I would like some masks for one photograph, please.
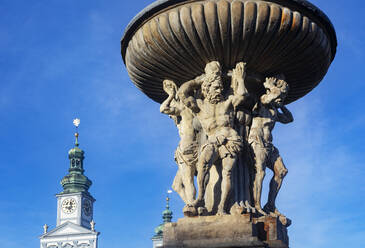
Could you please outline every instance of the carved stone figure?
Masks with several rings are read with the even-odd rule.
[[[236,211],[251,212],[266,215],[284,216],[276,209],[275,200],[287,171],[277,149],[272,144],[272,131],[276,122],[287,123],[293,121],[293,117],[283,104],[289,89],[288,84],[283,80],[283,76],[267,78],[263,84],[267,92],[257,99],[251,96],[246,89],[246,64],[242,62],[237,64],[229,77],[229,73],[224,74],[219,62],[214,61],[207,64],[203,75],[181,85],[180,90],[172,80],[163,81],[163,88],[169,97],[161,104],[160,111],[170,116],[175,122],[178,128],[181,139],[174,156],[178,166],[178,171],[174,180],[173,188],[181,197],[186,205],[183,211],[186,216],[203,215],[210,213],[225,214],[228,206]],[[275,172],[271,181],[268,201],[263,210],[260,203],[263,182],[266,166]],[[195,199],[196,189],[194,183],[194,175],[197,175],[198,195]],[[215,205],[217,211],[213,210]]]
[[[252,124],[249,135],[248,141],[252,148],[255,170],[256,170],[253,188],[253,195],[254,205],[257,211],[265,216],[268,213],[280,216],[281,214],[277,209],[275,205],[275,201],[283,180],[283,179],[287,173],[287,170],[277,148],[272,143],[272,131],[276,122],[284,123],[285,124],[293,121],[293,116],[283,104],[284,101],[289,89],[288,85],[284,80],[282,75],[275,77],[267,78],[264,84],[266,90],[265,94],[261,96],[254,108]],[[270,189],[267,203],[263,210],[261,207],[261,199],[262,185],[265,174],[265,168],[267,167],[273,171],[274,175],[270,183]]]
[[[174,156],[178,166],[178,171],[173,183],[173,188],[182,198],[186,205],[186,211],[194,211],[192,207],[196,193],[196,190],[194,184],[194,175],[196,171],[196,163],[198,155],[198,146],[197,137],[198,131],[196,127],[194,127],[194,121],[195,117],[192,111],[188,108],[179,100],[178,93],[178,89],[175,83],[169,80],[165,80],[163,83],[164,91],[168,94],[168,98],[163,102],[160,108],[161,113],[167,114],[173,119],[178,128],[180,137],[181,139]]]
[[[197,164],[197,174],[198,196],[194,204],[195,207],[204,207],[205,182],[210,169],[213,164],[221,161],[222,169],[221,198],[218,208],[218,214],[224,214],[226,201],[231,189],[231,176],[232,170],[242,149],[242,138],[234,128],[234,116],[235,108],[243,102],[248,94],[244,85],[244,81],[246,70],[244,63],[239,63],[233,71],[231,86],[233,90],[233,94],[226,97],[223,94],[224,87],[221,67],[219,63],[214,61],[207,64],[204,75],[194,80],[185,83],[180,87],[179,97],[184,104],[195,113],[201,124],[203,130],[207,137],[207,142],[201,146],[200,153]],[[194,97],[194,90],[201,90],[203,99]]]

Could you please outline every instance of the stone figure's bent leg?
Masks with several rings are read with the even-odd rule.
[[[253,143],[252,146],[255,158],[255,175],[253,189],[253,193],[254,207],[256,208],[257,212],[263,215],[267,215],[261,206],[261,202],[262,186],[265,175],[266,163],[268,153],[266,149],[261,147],[260,145]]]
[[[185,165],[181,166],[180,172],[185,191],[186,203],[186,204],[191,205],[195,202],[194,201],[196,193],[196,189],[194,183],[195,165],[187,164],[183,164]]]
[[[189,148],[181,150],[180,144],[175,153],[175,159],[177,163],[179,168],[178,173],[179,177],[176,177],[176,184],[174,180],[173,186],[175,186],[183,196],[182,198],[187,205],[192,206],[195,198],[196,192],[194,181],[194,176],[196,169],[195,167],[196,163],[196,153],[190,151]]]
[[[277,215],[282,215],[277,209],[275,203],[277,195],[281,187],[283,179],[287,175],[288,171],[284,164],[282,159],[277,148],[273,147],[273,148],[272,152],[270,156],[270,160],[268,166],[273,172],[274,174],[272,180],[271,178],[270,187],[268,198],[268,201],[264,208],[265,211],[273,213]]]
[[[197,165],[197,178],[198,196],[195,202],[194,201],[194,206],[197,207],[203,206],[202,204],[204,200],[205,189],[205,185],[204,185],[206,177],[209,172],[210,167],[213,165],[217,158],[217,150],[215,145],[213,144],[208,144],[203,146],[199,158]]]
[[[175,177],[172,185],[172,189],[176,192],[177,192],[184,202],[186,204],[188,204],[187,201],[185,194],[185,191],[181,175],[180,170],[179,168],[178,170]]]

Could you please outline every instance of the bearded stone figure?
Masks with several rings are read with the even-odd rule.
[[[186,205],[183,210],[185,216],[208,215],[224,215],[234,211],[245,213],[251,212],[260,215],[274,214],[282,216],[275,206],[275,200],[281,185],[283,178],[287,172],[278,151],[272,144],[272,137],[271,133],[276,121],[283,123],[289,123],[294,119],[283,104],[288,90],[288,84],[283,80],[283,76],[267,78],[264,84],[266,93],[259,97],[249,93],[246,87],[247,67],[246,63],[240,62],[230,71],[224,73],[219,62],[213,61],[206,65],[204,74],[190,81],[183,83],[179,89],[173,81],[167,80],[163,82],[164,89],[168,96],[161,106],[160,111],[173,119],[178,128],[181,140],[175,153],[175,159],[178,166],[178,170],[172,187],[181,197]],[[274,171],[274,176],[270,185],[269,200],[264,209],[261,208],[261,190],[266,166]],[[198,185],[194,185],[194,174]]]

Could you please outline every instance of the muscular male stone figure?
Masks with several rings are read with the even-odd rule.
[[[173,188],[180,196],[186,204],[184,211],[193,211],[193,203],[195,198],[196,192],[194,184],[194,175],[196,171],[196,164],[198,153],[198,144],[196,138],[197,131],[195,129],[193,124],[195,116],[192,111],[183,104],[179,99],[177,94],[178,90],[176,84],[172,81],[166,79],[163,83],[164,90],[168,94],[168,98],[163,102],[160,108],[161,113],[167,114],[174,119],[179,131],[179,134],[181,139],[174,156],[178,166],[178,171],[173,183]]]
[[[266,94],[262,95],[259,101],[254,108],[252,124],[249,135],[248,140],[254,154],[255,167],[256,171],[253,188],[253,195],[255,208],[261,214],[266,215],[269,213],[276,215],[281,215],[275,205],[276,198],[281,186],[283,179],[287,173],[287,170],[277,148],[272,145],[272,131],[277,121],[285,124],[293,121],[293,116],[283,104],[289,88],[288,84],[280,76],[276,78],[267,78],[263,86],[267,89]],[[270,183],[270,189],[268,198],[268,202],[262,210],[261,205],[261,199],[262,185],[265,174],[265,168],[267,167],[275,173]],[[282,114],[277,110],[281,108]]]
[[[212,165],[221,159],[222,169],[221,200],[218,206],[218,214],[222,214],[226,213],[225,208],[226,201],[231,188],[231,173],[233,168],[242,149],[242,139],[233,127],[233,121],[235,108],[243,102],[248,94],[244,84],[244,80],[246,72],[244,63],[239,63],[233,71],[232,80],[233,95],[230,95],[225,99],[223,95],[223,88],[222,71],[219,62],[212,62],[207,64],[204,75],[198,79],[187,82],[181,86],[179,95],[184,104],[196,114],[208,139],[206,144],[202,145],[197,165],[197,172],[198,196],[195,202],[195,207],[199,207],[204,206],[204,196],[205,192],[204,183],[207,176]],[[193,91],[200,88],[204,99],[197,99],[193,97]]]

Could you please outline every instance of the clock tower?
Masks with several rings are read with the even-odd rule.
[[[84,174],[84,168],[83,164],[84,156],[84,151],[79,148],[78,138],[79,134],[75,133],[76,140],[75,147],[70,150],[68,154],[70,164],[69,169],[69,173],[60,181],[64,191],[56,195],[58,200],[57,207],[57,227],[68,221],[87,228],[91,228],[90,222],[93,220],[93,204],[95,200],[88,191],[88,190],[92,183]]]
[[[79,134],[77,130],[80,120],[75,118],[74,123],[76,127],[75,140],[75,146],[68,152],[69,166],[68,174],[60,181],[63,188],[62,192],[56,195],[57,199],[57,220],[55,229],[48,231],[48,226],[45,225],[44,230],[44,234],[40,237],[41,241],[41,248],[74,248],[78,247],[97,248],[97,240],[99,233],[95,231],[95,223],[93,219],[93,205],[95,200],[88,191],[92,183],[84,174],[84,151],[79,148],[79,141],[78,143]]]

